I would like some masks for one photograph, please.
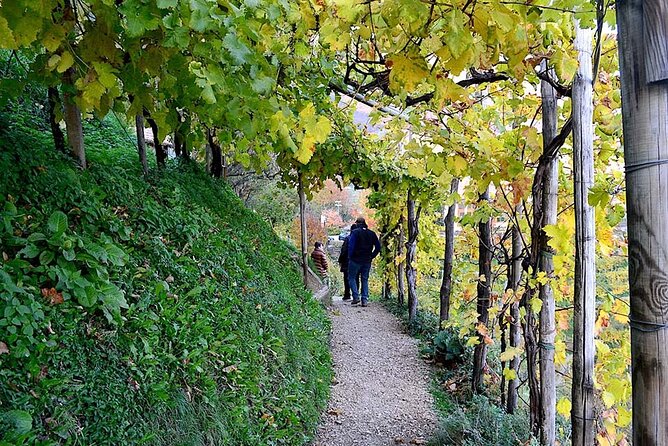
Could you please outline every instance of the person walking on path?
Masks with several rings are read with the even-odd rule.
[[[344,295],[342,300],[346,301],[351,299],[351,289],[349,284],[348,273],[348,266],[349,262],[348,253],[348,242],[350,235],[348,235],[344,240],[342,245],[340,254],[338,258],[338,262],[340,266],[340,270],[343,274],[344,290]],[[354,224],[351,227],[351,233],[356,229],[358,225]],[[359,274],[356,281],[358,288],[360,283]]]
[[[311,258],[313,261],[321,277],[325,280],[328,276],[328,265],[326,253],[324,251],[323,246],[321,242],[315,242],[314,249],[311,254]]]
[[[380,253],[381,245],[376,233],[369,229],[363,217],[358,217],[356,221],[357,228],[350,235],[348,239],[348,277],[353,299],[351,303],[353,306],[361,303],[363,307],[367,307],[369,294],[368,287],[368,281],[372,260]],[[361,291],[357,285],[356,276],[361,275]]]

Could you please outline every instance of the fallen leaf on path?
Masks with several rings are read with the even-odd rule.
[[[394,439],[394,442],[397,444],[405,444],[405,440],[403,438],[399,437],[398,437]]]
[[[333,415],[338,416],[342,414],[342,412],[341,410],[337,408],[338,409],[331,409],[326,412],[330,415]]]
[[[427,444],[427,441],[425,439],[421,438],[415,438],[410,441],[410,444],[419,445],[423,445]]]

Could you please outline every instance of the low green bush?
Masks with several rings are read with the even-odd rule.
[[[332,366],[327,345],[329,322],[320,304],[304,291],[292,248],[275,236],[268,224],[246,209],[224,182],[211,179],[195,163],[171,161],[165,170],[153,167],[149,179],[144,179],[128,135],[115,119],[89,123],[85,130],[90,169],[80,172],[66,155],[56,154],[49,136],[42,128],[28,128],[30,120],[15,110],[13,115],[0,112],[0,285],[0,445],[94,444],[99,445],[297,445],[309,443],[327,398]]]
[[[434,439],[430,444],[434,446],[537,446],[538,443],[531,439],[527,433],[527,418],[523,415],[510,415],[494,404],[487,397],[480,395],[475,395],[465,403],[459,403],[442,392],[437,400],[442,417],[439,431]]]

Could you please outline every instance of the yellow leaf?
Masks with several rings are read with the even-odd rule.
[[[9,27],[8,22],[4,17],[0,16],[0,48],[11,49],[17,49],[17,46],[11,30]]]
[[[93,62],[92,64],[98,77],[98,80],[105,88],[110,89],[116,86],[116,82],[117,78],[114,74],[114,68],[110,64],[98,62]]]
[[[500,354],[500,361],[505,362],[507,362],[513,359],[517,356],[522,353],[522,348],[518,347],[510,347]]]
[[[398,54],[390,57],[388,61],[388,65],[391,69],[390,74],[390,89],[394,92],[398,93],[402,90],[409,92],[415,89],[419,83],[426,79],[429,75],[429,71],[426,64],[425,60],[417,57],[411,58]]]
[[[618,413],[617,421],[617,425],[622,428],[626,427],[631,424],[632,419],[632,415],[630,411],[623,407],[618,407],[617,411]]]
[[[535,297],[530,300],[530,305],[533,312],[536,313],[540,312],[540,311],[542,307],[542,300],[536,297]]]
[[[613,406],[615,402],[615,397],[612,393],[607,391],[603,391],[601,397],[607,409]]]
[[[73,56],[70,52],[66,51],[61,55],[60,60],[56,69],[59,73],[63,73],[68,69],[74,64],[74,60]]]
[[[458,176],[462,174],[464,172],[468,165],[466,159],[459,155],[455,155],[449,159],[449,162],[450,160],[453,168],[454,168],[454,172],[453,173]]]
[[[605,355],[609,353],[610,351],[610,347],[604,342],[598,339],[595,340],[596,351],[597,355]]]
[[[458,101],[466,101],[468,98],[467,91],[462,87],[449,78],[444,78],[436,80],[436,95],[435,99],[438,104],[443,104],[447,101],[457,102]]]
[[[47,62],[47,66],[51,69],[55,68],[58,64],[60,62],[61,56],[57,54],[55,54],[51,56]]]
[[[614,446],[613,444],[607,437],[600,434],[598,434],[597,437],[597,442],[598,446]]]
[[[473,347],[479,344],[480,342],[480,340],[478,336],[471,336],[466,343],[466,346],[469,347]]]
[[[566,343],[562,340],[557,340],[555,343],[555,355],[554,360],[556,365],[566,365]]]
[[[571,408],[572,410],[572,404],[570,400],[564,397],[559,400],[556,406],[557,412],[566,418],[570,418]]]
[[[577,59],[573,58],[567,51],[561,48],[557,47],[557,48],[551,59],[555,67],[555,69],[560,79],[571,79],[575,73],[578,67]]]
[[[503,369],[503,375],[508,381],[517,379],[517,375],[515,371],[507,367]]]

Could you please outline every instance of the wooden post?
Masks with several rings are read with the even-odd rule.
[[[399,306],[403,306],[405,302],[405,286],[404,282],[405,274],[405,260],[402,260],[397,266],[397,301]],[[402,213],[399,220],[399,236],[397,244],[397,256],[400,257],[404,254],[405,240],[404,217]]]
[[[441,324],[449,319],[450,301],[452,290],[452,274],[454,254],[454,220],[457,207],[456,200],[449,207],[446,215],[444,219],[445,235],[445,245],[442,282],[440,290],[440,304],[439,319]],[[459,185],[459,178],[454,178],[451,183],[451,195],[457,193]]]
[[[301,236],[301,255],[303,274],[304,285],[308,286],[308,242],[306,220],[305,211],[306,213],[306,200],[302,177],[300,173],[299,176],[298,185],[300,214]]]
[[[56,87],[48,87],[48,113],[51,130],[54,141],[54,145],[57,150],[66,154],[64,135],[59,125],[57,118],[57,110],[59,103],[59,94]]]
[[[594,183],[593,116],[592,30],[580,28],[577,20],[575,20],[576,35],[575,40],[575,47],[578,52],[579,67],[574,79],[572,93],[573,145],[575,228],[575,267],[574,290],[572,389],[572,406],[571,417],[573,446],[587,446],[595,444],[595,417],[594,368],[595,348],[594,339],[596,283],[595,256],[595,246],[596,242],[594,209],[588,202],[589,192]]]
[[[407,201],[408,239],[406,243],[406,277],[408,296],[408,302],[409,324],[413,324],[416,320],[418,304],[416,278],[417,274],[416,265],[416,261],[417,239],[419,231],[419,220],[421,209],[419,205],[416,213],[416,204],[411,192],[409,190]]]
[[[662,2],[637,0],[621,0],[616,3],[617,15],[626,177],[629,268],[633,419],[633,445],[668,445],[668,331],[666,326],[668,315],[668,136],[668,83],[653,83],[653,78],[646,78],[646,73],[653,71],[653,59],[647,57],[646,52],[651,42],[662,41],[665,45],[666,37],[648,21],[644,22],[645,6]]]
[[[479,232],[479,256],[478,260],[479,270],[479,278],[477,286],[477,302],[478,324],[479,328],[487,328],[489,321],[489,313],[491,293],[491,272],[492,250],[491,227],[491,220],[480,221],[478,226]],[[479,334],[479,343],[475,346],[473,364],[472,389],[474,393],[483,393],[484,389],[484,369],[486,362],[487,345],[483,335]],[[489,191],[488,189],[480,195],[479,203],[483,203],[489,201]]]
[[[146,148],[144,128],[144,119],[142,113],[138,113],[135,115],[135,119],[137,138],[137,143],[138,153],[144,176],[148,176],[148,165],[146,152]]]
[[[159,167],[164,167],[167,156],[167,152],[166,148],[162,143],[160,139],[158,134],[159,130],[157,123],[154,119],[150,117],[150,115],[145,109],[144,115],[152,130],[154,140],[154,144],[156,157],[156,162]]]
[[[87,169],[87,162],[86,158],[80,109],[74,101],[74,96],[71,92],[75,90],[74,81],[74,70],[71,68],[65,71],[63,79],[64,87],[64,118],[66,125],[66,131],[69,145],[73,154],[78,160],[80,165],[83,169]]]
[[[539,286],[539,297],[542,303],[540,312],[539,327],[539,342],[541,402],[541,418],[540,437],[542,446],[554,446],[556,438],[555,428],[556,418],[556,390],[554,356],[555,350],[554,344],[556,335],[555,306],[553,291],[551,285],[547,283]],[[557,219],[558,167],[557,159],[555,159],[547,166],[542,194],[542,208],[543,212],[541,225],[540,246],[538,256],[538,270],[545,273],[549,277],[553,277],[554,270],[552,249],[548,244],[549,238],[542,229],[546,226],[556,224]],[[543,146],[545,152],[557,133],[557,107],[556,92],[550,83],[546,81],[541,81]],[[552,76],[552,70],[548,69],[547,61],[543,61],[541,68],[546,71],[548,76]]]
[[[523,248],[520,230],[515,220],[512,230],[512,248],[509,281],[508,287],[516,293],[520,283],[522,274],[522,254]],[[516,348],[520,346],[521,342],[521,332],[519,302],[515,301],[510,306],[510,314],[511,318],[509,334],[509,341],[511,348]],[[512,414],[516,410],[518,397],[517,390],[519,383],[519,377],[508,381],[506,405],[506,412]],[[516,355],[510,362],[509,369],[519,373],[520,355]],[[520,213],[522,209],[521,204],[516,207],[516,215]]]
[[[664,0],[645,0],[642,7],[643,19],[643,27],[644,47],[646,83],[655,83],[668,80],[668,3]]]

